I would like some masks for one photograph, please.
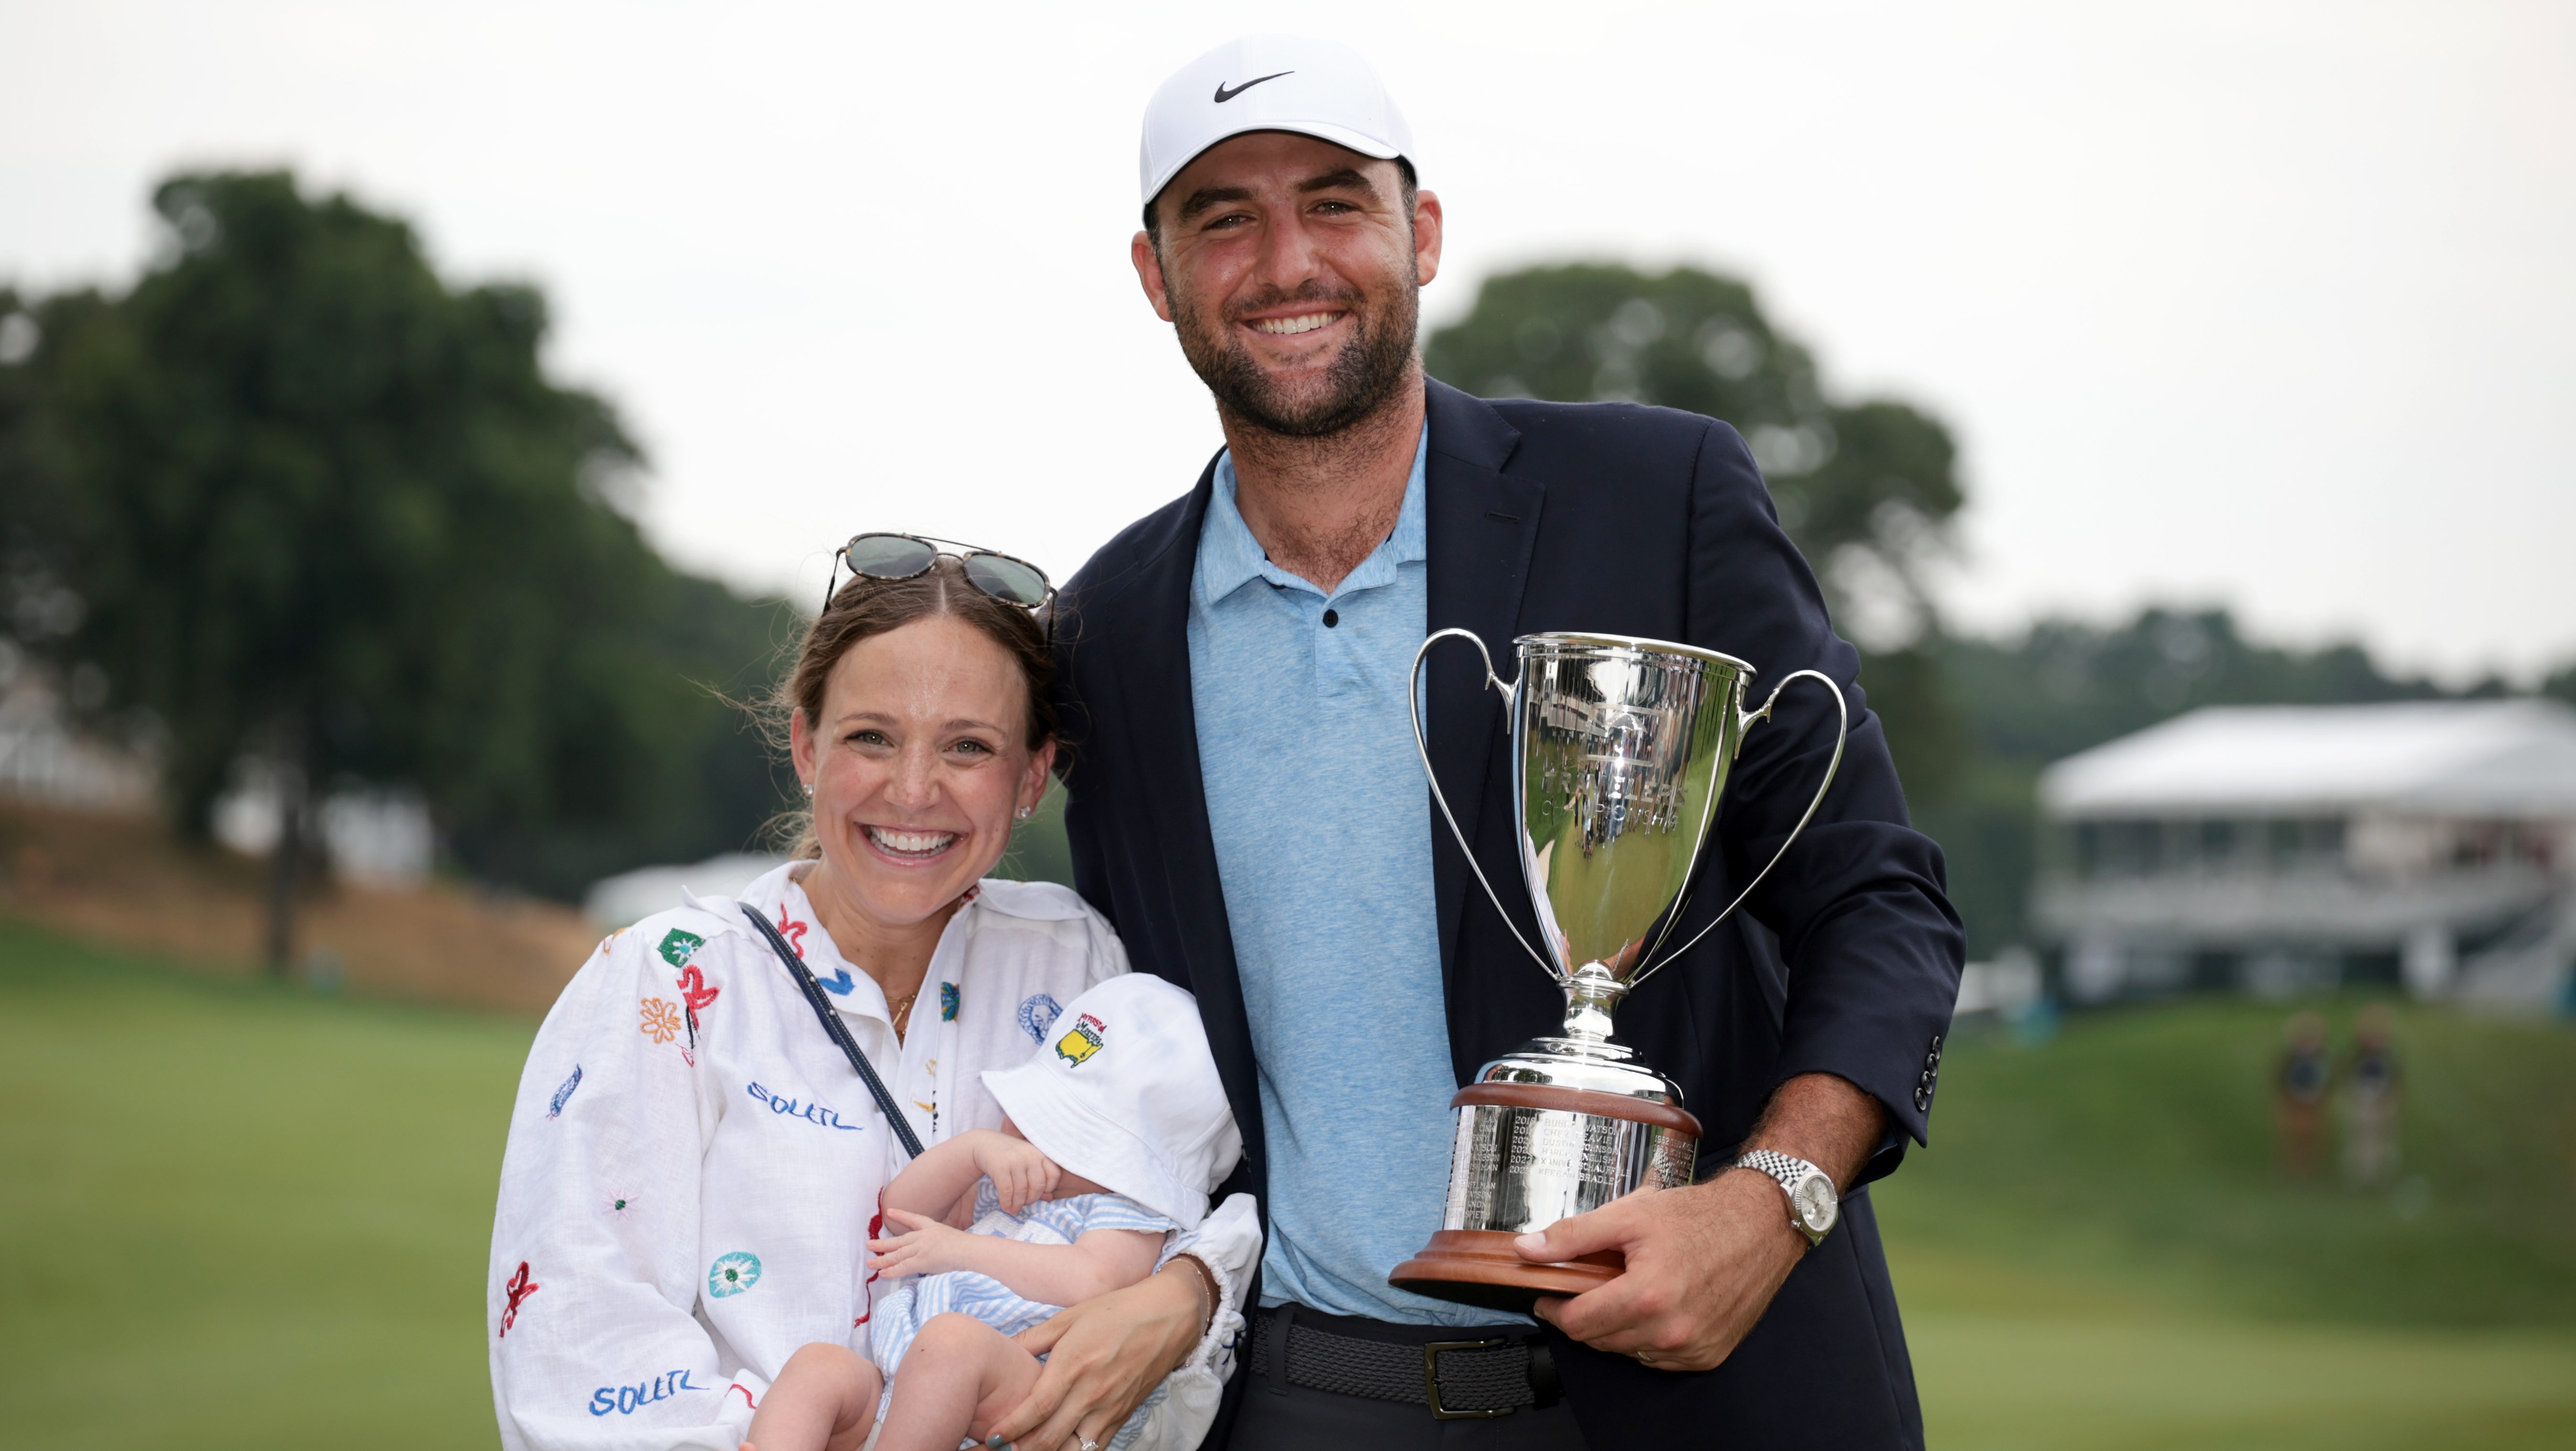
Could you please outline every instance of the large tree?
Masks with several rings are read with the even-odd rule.
[[[687,841],[716,781],[758,799],[768,786],[760,754],[687,666],[728,685],[766,663],[774,613],[667,568],[612,502],[639,453],[602,400],[548,380],[539,359],[547,312],[533,289],[502,285],[451,288],[433,272],[410,228],[341,196],[307,198],[286,173],[183,175],[155,193],[166,254],[127,295],[67,294],[31,306],[34,347],[0,391],[0,477],[13,519],[7,566],[19,597],[67,591],[78,619],[55,648],[109,683],[98,711],[157,723],[173,815],[195,831],[245,758],[267,763],[283,798],[270,949],[282,961],[314,792],[353,782],[399,782],[419,790],[465,859],[556,890],[581,869],[624,864],[615,842]]]
[[[1904,403],[1883,399],[1835,400],[1825,395],[1809,351],[1769,323],[1746,284],[1688,266],[1653,275],[1617,263],[1533,267],[1486,280],[1468,316],[1432,335],[1424,348],[1427,369],[1445,381],[1480,396],[1633,401],[1682,409],[1730,422],[1744,435],[1765,475],[1782,524],[1816,568],[1838,620],[1868,648],[1862,680],[1884,721],[1911,794],[1939,796],[1958,771],[1964,741],[1937,664],[1938,619],[1927,590],[1926,569],[1948,546],[1951,522],[1962,503],[1953,443],[1942,424]]]

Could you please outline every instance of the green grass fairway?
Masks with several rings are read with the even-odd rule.
[[[2399,1193],[2359,1194],[2333,1182],[2287,1185],[2274,1173],[2268,1077],[2287,1008],[2237,1001],[2199,1001],[2078,1017],[2053,1041],[2026,1047],[1999,1035],[1968,1035],[1945,1056],[1930,1150],[1914,1153],[1878,1197],[1888,1235],[2021,1266],[2116,1277],[2179,1306],[2403,1326],[2549,1326],[2576,1331],[2576,1031],[2564,1024],[2500,1022],[2400,1007],[2396,1039],[2407,1081],[2401,1137],[2406,1185]],[[2339,1044],[2358,1002],[2325,1005]]]
[[[1945,1059],[1936,1144],[1873,1194],[1886,1230],[1934,1445],[1946,1451],[2475,1447],[2488,1451],[2576,1445],[2576,1034],[2418,1013],[2400,1020],[2413,1083],[2408,1162],[2437,1185],[2420,1206],[2271,1179],[2262,1082],[2279,1010],[2206,1003],[2099,1016],[2036,1048],[1971,1037]],[[0,1391],[10,1406],[6,1443],[59,1451],[187,1447],[389,1451],[494,1444],[481,1321],[486,1242],[507,1106],[533,1025],[201,980],[0,921],[0,1164]]]
[[[438,1448],[491,1446],[496,1440],[482,1341],[484,1259],[509,1102],[533,1024],[317,999],[287,990],[208,983],[0,922],[0,1017],[10,1044],[0,1061],[0,1358],[11,1445],[54,1448]]]
[[[2576,1339],[2519,1333],[2423,1332],[2283,1326],[2156,1317],[1992,1317],[1909,1308],[1907,1318],[1930,1444],[1945,1451],[2358,1451],[2475,1447],[2482,1451],[2561,1451],[2576,1443]]]
[[[2576,1031],[2401,1010],[2399,1040],[2409,1078],[2404,1149],[2416,1185],[2393,1195],[2281,1182],[2272,1169],[2267,1075],[2284,1008],[2206,1001],[2084,1017],[2043,1046],[1972,1034],[1945,1056],[1933,1147],[1875,1190],[1934,1446],[1954,1451],[2102,1448],[2563,1448],[2576,1445]],[[2339,1030],[2351,1017],[2349,1002],[2328,1009]]]

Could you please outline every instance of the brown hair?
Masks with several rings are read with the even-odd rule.
[[[810,731],[817,728],[831,674],[846,653],[861,642],[931,616],[954,616],[995,641],[1021,670],[1029,701],[1024,746],[1034,751],[1055,734],[1057,725],[1052,693],[1054,665],[1044,631],[1030,610],[998,600],[968,582],[959,561],[943,555],[923,574],[895,582],[859,576],[842,586],[807,630],[796,651],[795,664],[775,689],[761,714],[773,740],[784,748],[790,720],[801,715]],[[799,805],[774,823],[779,835],[792,837],[791,855],[802,859],[820,856],[810,806]]]

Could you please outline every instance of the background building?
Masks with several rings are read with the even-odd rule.
[[[2271,995],[2346,984],[2400,984],[2416,995],[2531,1008],[2564,1003],[2576,946],[2576,711],[2551,701],[2516,700],[2317,707],[2206,708],[2062,760],[2043,773],[2039,798],[2046,829],[2032,917],[2072,999],[2088,1002],[2197,987],[2240,987]]]

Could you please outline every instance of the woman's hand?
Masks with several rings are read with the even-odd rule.
[[[886,1277],[936,1274],[966,1267],[962,1261],[975,1236],[951,1227],[936,1217],[888,1206],[886,1216],[907,1226],[907,1232],[898,1237],[870,1240],[869,1269]]]
[[[1058,1165],[1026,1140],[996,1131],[980,1131],[973,1136],[972,1150],[975,1166],[994,1183],[1003,1212],[1017,1215],[1024,1205],[1052,1198],[1062,1172]]]
[[[1033,1354],[1046,1356],[1037,1382],[1017,1405],[991,1426],[991,1436],[1029,1451],[1075,1451],[1085,1439],[1105,1445],[1151,1392],[1196,1346],[1202,1334],[1205,1297],[1199,1271],[1176,1261],[1140,1283],[1084,1302],[1015,1337],[1016,1343]]]

